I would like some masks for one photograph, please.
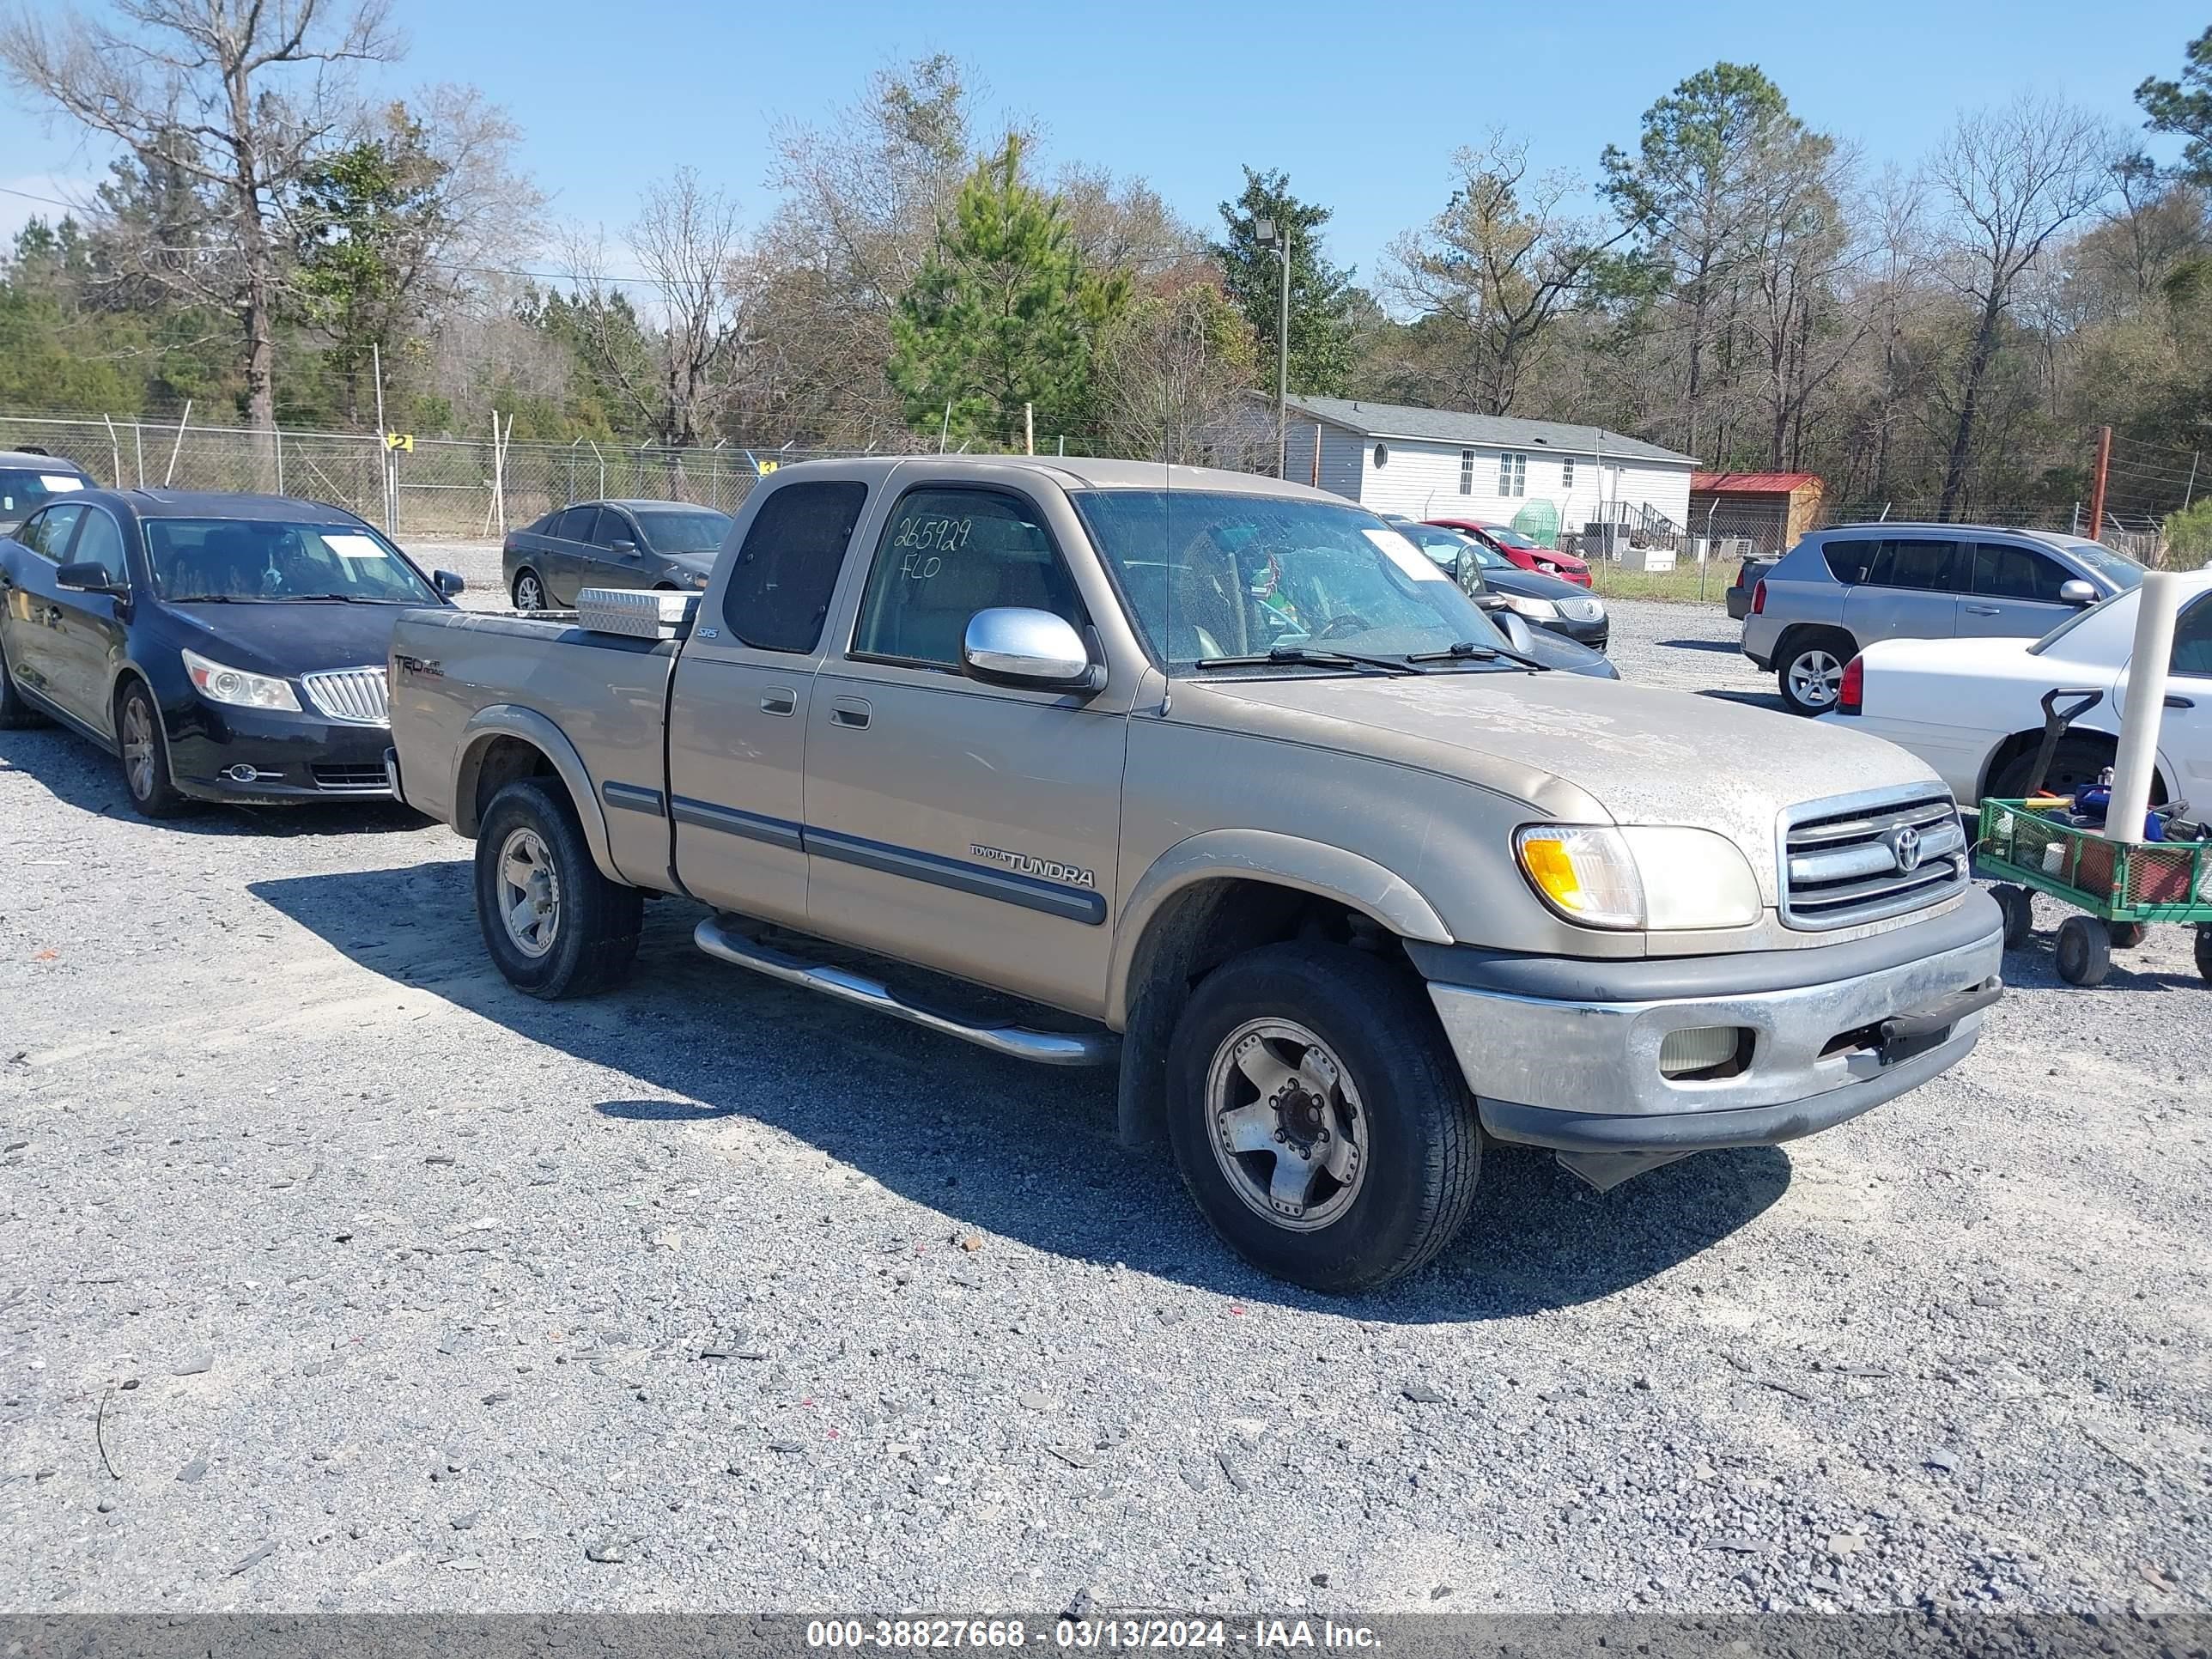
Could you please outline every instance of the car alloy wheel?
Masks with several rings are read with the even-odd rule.
[[[536,611],[544,608],[544,594],[538,579],[533,573],[525,571],[516,578],[514,594],[516,609],[524,611]]]
[[[1831,651],[1817,647],[1799,653],[1789,664],[1788,677],[1791,694],[1802,707],[1821,710],[1833,705],[1838,697],[1844,665]]]
[[[1341,1062],[1314,1033],[1287,1019],[1257,1019],[1237,1027],[1218,1045],[1208,1071],[1206,1100],[1215,1156],[1232,1189],[1249,1207],[1279,1227],[1304,1232],[1327,1227],[1349,1209],[1358,1194],[1367,1168],[1367,1122],[1356,1086]]]
[[[561,917],[560,884],[550,853],[537,830],[521,826],[510,833],[502,845],[500,861],[500,909],[509,939],[528,957],[540,958],[551,950],[558,936]]]
[[[153,799],[158,778],[158,751],[149,708],[143,697],[133,696],[124,700],[121,742],[127,784],[134,798],[143,803]]]

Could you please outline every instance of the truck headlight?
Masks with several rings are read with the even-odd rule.
[[[1504,596],[1507,607],[1528,619],[1539,622],[1557,620],[1560,614],[1559,607],[1553,601],[1539,597],[1508,594]]]
[[[253,673],[216,662],[187,649],[181,652],[183,665],[196,691],[212,702],[268,710],[294,713],[302,712],[296,696],[288,680]]]
[[[1732,841],[1711,830],[1671,826],[1534,825],[1522,828],[1516,836],[1516,857],[1533,887],[1555,913],[1581,925],[1606,928],[1675,931],[1730,928],[1748,926],[1760,916],[1764,906],[1749,862]]]

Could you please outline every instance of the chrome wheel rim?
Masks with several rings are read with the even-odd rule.
[[[134,696],[126,701],[123,719],[122,747],[127,782],[134,797],[141,800],[151,799],[155,778],[156,749],[150,714],[143,698]]]
[[[510,833],[501,846],[499,860],[500,913],[510,941],[528,957],[542,957],[554,946],[560,926],[560,886],[550,851],[537,830],[523,827]]]
[[[1800,702],[1811,707],[1825,707],[1837,699],[1844,666],[1834,655],[1821,649],[1802,653],[1791,662],[1789,677],[1791,691]]]
[[[515,590],[515,598],[518,609],[527,611],[543,608],[543,591],[535,575],[526,574],[518,579]]]
[[[1338,1221],[1357,1199],[1364,1182],[1370,1146],[1369,1120],[1350,1074],[1332,1051],[1312,1031],[1288,1020],[1269,1018],[1249,1021],[1231,1032],[1216,1050],[1207,1074],[1206,1099],[1212,1146],[1221,1171],[1241,1201],[1279,1227],[1295,1231],[1315,1231]]]

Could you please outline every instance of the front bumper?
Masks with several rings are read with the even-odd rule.
[[[1563,617],[1534,624],[1595,650],[1604,651],[1609,641],[1610,615],[1593,623],[1575,622]]]
[[[384,760],[392,741],[389,728],[329,721],[313,714],[289,714],[208,704],[197,700],[186,709],[164,711],[174,787],[187,796],[202,799],[289,804],[322,800],[390,799],[392,793]]]
[[[1993,901],[1977,890],[1944,915],[1849,944],[1717,957],[1595,962],[1506,956],[1455,947],[1411,947],[1489,1133],[1498,1139],[1573,1152],[1679,1153],[1711,1147],[1778,1144],[1832,1126],[1920,1085],[1964,1057],[1979,1036],[1984,1010],[2001,989],[2002,923]],[[1749,1033],[1733,1075],[1674,1080],[1659,1072],[1660,1047],[1670,1032],[1718,1025]]]

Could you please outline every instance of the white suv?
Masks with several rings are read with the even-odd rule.
[[[2137,563],[2091,540],[2057,534],[1964,525],[1881,523],[1829,527],[1807,535],[1758,581],[1743,627],[1741,650],[1759,669],[1774,672],[1784,702],[1798,714],[1818,714],[1834,705],[1845,664],[1866,645],[1893,638],[2039,637],[2075,611],[2137,586],[2142,573]]]

